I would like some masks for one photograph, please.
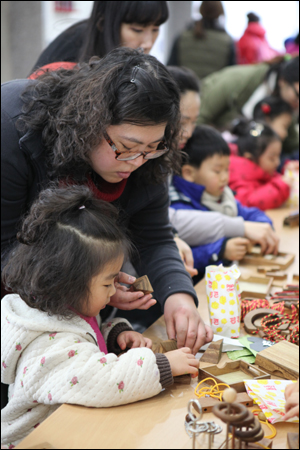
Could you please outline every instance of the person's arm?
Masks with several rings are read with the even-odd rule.
[[[241,217],[230,217],[217,212],[195,210],[188,207],[185,209],[176,209],[171,206],[169,209],[169,216],[171,224],[177,229],[178,234],[189,246],[194,247],[200,245],[204,245],[218,240],[224,237],[228,238],[244,236],[244,219]]]
[[[192,248],[194,259],[194,263],[199,272],[203,272],[205,269],[205,267],[211,264],[216,264],[216,265],[221,263],[223,259],[225,248],[227,240],[226,238],[222,238],[214,242],[208,244],[195,247]]]
[[[205,326],[196,307],[198,300],[189,275],[185,269],[174,240],[168,214],[168,207],[169,201],[167,184],[154,187],[148,188],[148,195],[152,195],[152,200],[143,208],[133,214],[130,220],[129,230],[134,243],[140,255],[133,262],[138,274],[147,274],[154,289],[154,296],[161,305],[164,312],[169,339],[177,337],[178,347],[190,347],[194,353],[206,342],[212,340],[212,333],[210,328]]]
[[[253,206],[263,210],[278,208],[288,199],[290,191],[290,187],[282,179],[282,177],[278,174],[273,177],[269,182],[255,189],[253,187],[250,183],[244,184],[244,186],[239,188],[236,194],[236,198],[244,205],[249,206]]]

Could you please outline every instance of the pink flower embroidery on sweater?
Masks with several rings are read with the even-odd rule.
[[[34,425],[34,428],[36,428],[41,424],[39,423],[38,423]]]
[[[52,398],[51,391],[48,392],[48,397],[49,401],[52,401]]]
[[[50,339],[48,340],[54,339],[57,333],[55,332],[50,334],[49,333],[49,337]]]
[[[23,382],[23,380],[21,380],[21,387],[23,388],[24,387]]]
[[[45,363],[45,359],[44,355],[41,359],[40,364],[41,367],[42,365],[42,368]]]
[[[76,351],[72,350],[71,349],[68,353],[69,360],[72,356],[73,357],[78,354],[77,351],[76,349]]]
[[[16,342],[15,351],[21,351],[22,349],[22,347],[20,343],[21,342],[17,343]]]
[[[2,364],[3,368],[6,369],[7,367],[7,366],[4,360],[3,359]]]
[[[73,377],[71,381],[70,380],[71,387],[72,387],[78,383],[80,382],[78,381],[77,377]]]
[[[137,364],[138,366],[142,367],[144,360],[144,358],[140,357],[140,359],[138,359]]]
[[[123,392],[124,388],[124,382],[122,381],[118,384],[117,382],[118,390],[119,388],[119,393]]]
[[[10,443],[8,447],[8,449],[12,449],[16,447],[11,443]]]
[[[28,370],[28,368],[26,367],[24,367],[23,372],[23,376],[25,376],[25,375]]]
[[[8,316],[6,316],[6,319],[9,324],[10,324],[9,319],[8,321]]]
[[[107,361],[105,357],[104,357],[99,360],[98,361],[102,364],[103,364],[104,367],[107,363]]]

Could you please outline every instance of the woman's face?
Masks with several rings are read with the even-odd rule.
[[[181,95],[180,102],[181,124],[181,132],[179,140],[179,147],[181,150],[185,147],[187,140],[191,137],[196,126],[199,114],[200,108],[200,96],[198,92],[192,91],[187,91]]]
[[[299,82],[296,82],[291,85],[284,80],[280,79],[278,82],[280,93],[280,97],[285,101],[290,104],[294,111],[295,110],[299,110]]]
[[[122,46],[131,48],[135,49],[140,47],[143,48],[145,54],[148,54],[153,46],[158,36],[159,32],[159,26],[155,25],[150,25],[146,26],[138,24],[132,24],[122,23],[120,30],[120,42]]]
[[[282,140],[283,140],[287,137],[288,133],[288,128],[290,127],[292,120],[292,115],[288,113],[284,113],[267,122],[269,123],[269,124],[272,129],[278,134],[281,139]]]
[[[155,151],[158,145],[164,138],[165,130],[167,123],[150,126],[140,126],[128,124],[114,125],[109,126],[106,131],[108,135],[115,145],[119,152],[130,151],[134,153],[140,152]],[[110,183],[119,183],[122,179],[126,179],[137,169],[148,162],[142,155],[133,160],[125,161],[120,161],[115,159],[116,155],[111,147],[104,138],[99,145],[90,153],[90,164],[93,170],[105,180]]]

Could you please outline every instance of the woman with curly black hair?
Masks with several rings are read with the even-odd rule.
[[[177,147],[176,140],[179,130],[179,93],[176,84],[164,66],[155,58],[127,48],[119,48],[111,52],[102,59],[95,58],[72,69],[45,73],[35,80],[15,80],[2,85],[2,261],[4,265],[9,251],[13,248],[20,219],[50,180],[58,179],[63,183],[87,184],[97,197],[115,204],[120,211],[120,216],[137,250],[138,258],[132,262],[138,274],[149,276],[158,303],[148,311],[133,311],[144,326],[148,326],[164,311],[168,335],[171,339],[177,337],[179,347],[188,346],[195,354],[201,346],[212,339],[211,329],[204,324],[196,308],[197,299],[190,276],[185,270],[174,241],[168,218],[168,200],[167,177],[171,170],[176,170],[180,162],[180,153]],[[142,292],[131,292],[121,286],[111,300],[110,305],[124,309],[147,308],[157,302],[148,295],[144,296]],[[130,277],[124,274],[119,281],[131,284]]]

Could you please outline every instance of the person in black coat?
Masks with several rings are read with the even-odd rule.
[[[148,327],[163,311],[169,338],[177,338],[179,347],[186,346],[196,353],[201,346],[212,339],[212,330],[203,323],[196,307],[197,299],[190,276],[185,270],[174,241],[168,218],[168,199],[167,176],[178,165],[180,158],[176,140],[179,129],[179,93],[175,83],[165,67],[153,57],[131,49],[122,48],[111,51],[103,60],[93,58],[88,65],[83,63],[72,70],[60,70],[43,74],[36,80],[17,80],[6,83],[2,86],[2,225],[1,258],[4,266],[7,256],[16,244],[16,235],[22,215],[26,213],[33,201],[50,180],[58,179],[63,183],[87,184],[97,197],[113,203],[119,208],[121,218],[137,250],[137,257],[132,261],[139,276],[147,274],[154,289],[154,295],[158,303],[152,308],[156,315],[148,311],[134,311],[135,315],[145,313],[141,320]],[[139,307],[149,308],[155,301],[147,295],[138,300],[141,292],[135,293],[120,287],[112,298],[110,305],[128,310]],[[120,282],[131,284],[128,275],[124,274]]]
[[[69,62],[87,62],[93,56],[102,57],[113,49],[123,45],[132,48],[143,48],[145,53],[149,53],[157,38],[159,33],[159,26],[166,22],[169,16],[167,1],[95,1],[93,7],[91,15],[88,19],[76,23],[63,32],[52,42],[51,42],[41,54],[31,70],[30,74],[34,72],[41,67],[56,62],[66,61]]]

